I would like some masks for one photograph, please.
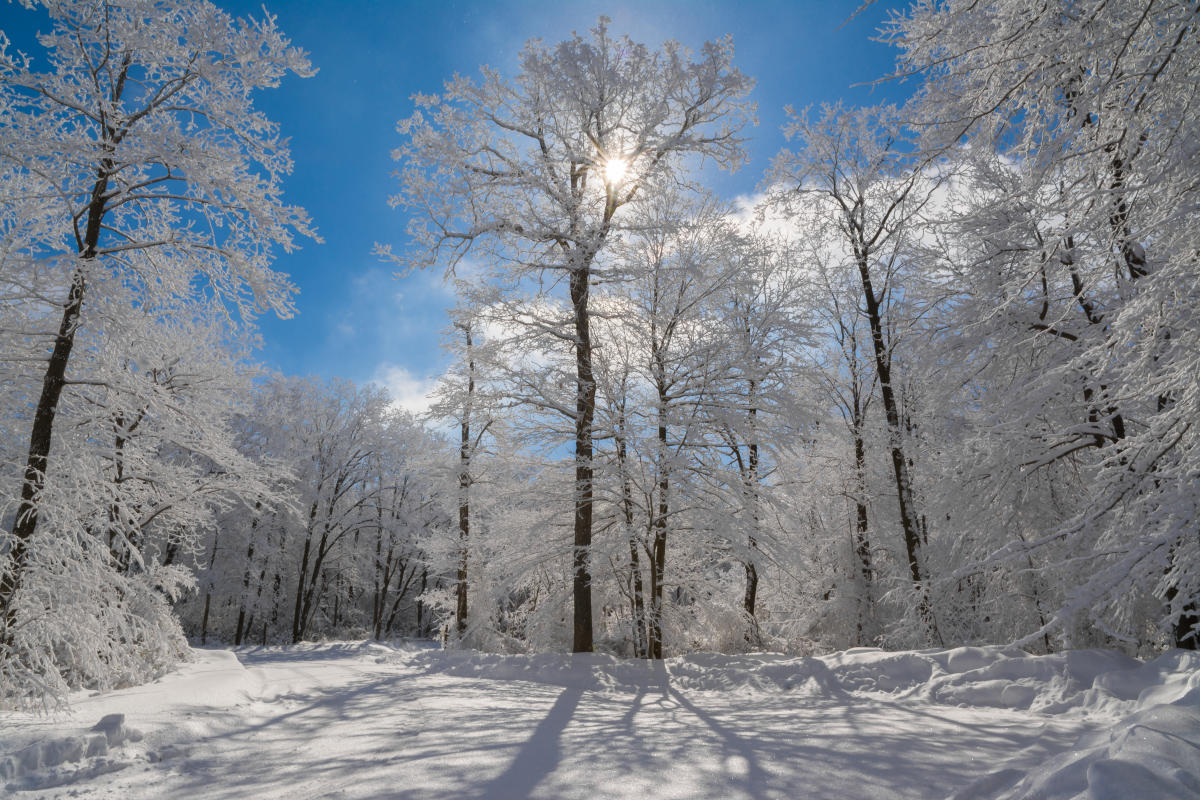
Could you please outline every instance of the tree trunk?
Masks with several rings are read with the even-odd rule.
[[[857,630],[857,645],[866,646],[871,644],[865,630],[865,621],[872,608],[873,567],[869,539],[869,527],[868,508],[866,504],[866,467],[865,444],[862,431],[862,421],[856,395],[853,423],[853,435],[855,450],[855,508],[856,512],[854,536],[854,546],[863,585],[859,600],[856,626]]]
[[[308,580],[298,626],[298,638],[294,638],[294,643],[301,641],[307,634],[310,623],[324,593],[326,582],[326,574],[324,568],[324,562],[330,551],[328,539],[329,530],[327,521],[323,526],[322,536],[318,543],[311,574]]]
[[[255,503],[255,509],[252,517],[246,559],[246,565],[244,570],[242,590],[239,605],[239,610],[235,630],[235,646],[240,646],[242,643],[247,604],[253,557],[255,551],[254,544],[254,538],[259,522],[259,512],[261,508],[261,500]],[[261,592],[261,582],[258,590]]]
[[[308,574],[311,550],[312,536],[314,531],[315,519],[318,508],[318,500],[314,500],[311,506],[299,572],[297,578],[297,583],[292,626],[292,644],[298,643],[301,639],[302,629],[301,623],[302,619],[303,602]]]
[[[588,305],[590,286],[590,257],[587,264],[578,265],[570,274],[570,294],[574,311],[576,343],[577,392],[575,426],[575,494],[573,572],[574,619],[572,652],[593,652],[593,629],[590,560],[593,514],[593,449],[592,430],[594,417],[596,388],[592,367],[592,351]]]
[[[427,588],[427,582],[428,572],[427,568],[423,568],[421,578],[421,589],[416,603],[417,617],[417,632],[418,636],[422,636],[426,635],[423,623],[423,601],[419,598],[423,596]]]
[[[382,629],[384,635],[390,634],[394,626],[402,600],[406,595],[416,574],[416,568],[415,564],[406,579],[405,575],[407,561],[401,561],[398,566],[399,572],[399,579],[396,593]],[[420,634],[419,626],[416,634]]]
[[[466,632],[468,621],[468,543],[470,527],[471,443],[471,417],[473,410],[473,397],[475,389],[471,330],[469,324],[461,326],[464,333],[468,366],[467,394],[460,429],[459,520],[459,559],[457,572],[455,621],[458,636],[461,640]]]
[[[746,502],[750,512],[750,523],[751,527],[747,542],[748,556],[745,563],[745,589],[743,606],[752,627],[747,633],[747,642],[753,646],[758,646],[762,643],[756,615],[756,603],[759,579],[757,564],[759,513],[759,488],[758,484],[759,460],[756,426],[757,411],[755,398],[756,382],[752,379],[749,384],[751,402],[748,412],[749,438],[748,473],[745,478]]]
[[[651,565],[651,605],[648,623],[649,658],[663,659],[663,644],[662,621],[665,574],[665,559],[668,530],[670,475],[668,453],[668,429],[666,417],[667,392],[665,386],[660,379],[658,387],[658,427],[657,432],[659,452],[658,506],[653,525],[653,539]]]
[[[1185,604],[1173,627],[1172,633],[1175,647],[1190,650],[1200,650],[1200,611],[1194,601]],[[1174,583],[1167,587],[1164,597],[1168,605],[1172,605],[1178,596],[1178,588]]]
[[[858,264],[865,305],[871,330],[876,368],[889,436],[889,445],[900,517],[911,580],[918,595],[919,613],[931,640],[937,640],[939,636],[929,601],[928,591],[923,581],[920,563],[920,529],[916,513],[910,477],[904,452],[900,412],[892,381],[891,366],[891,355],[885,340],[879,300],[874,291],[865,248],[857,245]]]
[[[17,623],[13,599],[21,583],[27,551],[27,543],[36,531],[39,520],[39,501],[44,488],[54,424],[77,329],[79,325],[86,287],[85,265],[96,257],[102,222],[106,212],[105,205],[111,162],[100,169],[90,196],[84,235],[79,244],[79,255],[83,262],[74,271],[55,342],[45,372],[42,389],[35,409],[19,504],[12,530],[12,543],[8,553],[8,569],[0,569],[0,610],[3,614],[3,629],[0,633],[0,651],[6,651],[11,644]]]
[[[212,594],[212,572],[218,547],[219,539],[219,529],[214,535],[213,547],[210,556],[208,567],[208,574],[206,578],[206,590],[205,599],[202,617],[201,634],[201,646],[206,644],[207,633],[211,598]]]
[[[622,492],[622,508],[630,556],[630,594],[634,652],[634,657],[643,658],[649,653],[646,644],[644,598],[644,590],[640,564],[639,545],[633,532],[633,525],[635,517],[631,485],[627,470],[627,447],[623,433],[616,436],[616,445]],[[624,421],[623,416],[619,426],[624,430]]]

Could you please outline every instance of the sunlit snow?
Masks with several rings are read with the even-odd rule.
[[[11,714],[0,717],[0,769],[13,796],[123,798],[702,798],[1034,798],[1114,797],[1165,798],[1200,796],[1200,655],[1173,650],[1146,664],[1109,651],[1077,651],[1038,657],[999,647],[897,652],[862,649],[807,659],[768,654],[737,656],[698,654],[651,663],[595,655],[507,656],[437,650],[424,643],[346,643],[194,652],[194,661],[155,683],[106,694],[74,697],[70,714],[43,718]],[[112,714],[125,714],[113,747],[90,757],[69,751],[97,721]]]

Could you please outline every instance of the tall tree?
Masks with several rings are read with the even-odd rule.
[[[714,393],[724,364],[721,338],[707,330],[718,295],[733,278],[733,253],[739,242],[725,209],[711,200],[691,204],[670,192],[643,204],[643,228],[631,236],[622,261],[629,275],[628,306],[633,315],[623,321],[640,350],[640,375],[649,391],[643,414],[652,439],[644,445],[644,452],[652,453],[649,484],[644,491],[647,498],[650,579],[647,615],[648,655],[652,658],[663,658],[664,589],[666,585],[668,542],[673,531],[680,529],[685,501],[675,496],[695,448],[702,444],[703,410]]]
[[[0,659],[8,654],[19,626],[16,597],[41,525],[67,522],[45,518],[43,503],[54,468],[52,446],[64,391],[95,376],[73,374],[75,345],[107,291],[134,292],[136,308],[161,307],[187,299],[215,298],[234,315],[248,320],[258,309],[290,314],[292,287],[270,268],[273,248],[292,249],[296,235],[312,235],[305,213],[280,201],[280,180],[292,166],[275,126],[252,108],[252,91],[276,85],[286,73],[312,74],[308,61],[276,28],[273,20],[235,20],[208,3],[167,0],[46,0],[52,28],[40,36],[47,68],[28,57],[0,49],[0,157],[6,165],[0,208],[5,216],[39,215],[40,230],[15,265],[38,274],[47,287],[41,324],[56,323],[39,341],[45,365],[31,399],[33,412],[14,520],[0,568]]]
[[[737,476],[734,508],[745,539],[734,546],[742,552],[745,577],[742,607],[750,625],[746,641],[756,646],[762,643],[758,621],[759,586],[766,560],[764,552],[767,548],[765,518],[769,510],[768,481],[773,468],[771,453],[793,446],[792,440],[807,425],[802,411],[794,405],[793,385],[804,378],[798,373],[799,357],[804,346],[810,342],[810,323],[799,305],[806,282],[794,247],[784,239],[752,232],[738,237],[729,247],[726,268],[731,277],[719,293],[717,314],[725,340],[725,370],[710,413],[718,434],[729,454]]]
[[[793,115],[785,133],[802,144],[799,153],[784,152],[776,160],[772,172],[778,202],[792,202],[797,214],[806,214],[805,224],[828,233],[832,246],[848,259],[858,278],[859,300],[870,331],[873,364],[888,431],[888,449],[893,470],[894,486],[910,577],[916,593],[920,616],[930,640],[939,639],[920,551],[924,537],[905,442],[900,376],[895,369],[895,323],[888,311],[905,290],[899,286],[899,272],[912,257],[915,221],[937,185],[905,148],[903,131],[895,108],[846,109],[826,106],[815,121],[805,112]]]
[[[486,385],[494,346],[485,340],[481,328],[478,311],[467,297],[470,293],[464,283],[459,282],[460,304],[451,311],[452,330],[448,332],[445,348],[455,360],[435,389],[435,400],[429,412],[431,417],[454,421],[458,428],[458,454],[455,475],[457,486],[457,511],[459,539],[456,558],[454,627],[460,640],[465,636],[468,624],[469,577],[472,521],[471,490],[478,476],[481,448],[496,420],[494,398]]]
[[[697,58],[673,41],[654,51],[625,37],[610,37],[607,18],[602,17],[588,38],[577,35],[553,47],[535,39],[524,47],[519,74],[510,80],[485,67],[479,82],[461,76],[447,82],[442,96],[418,97],[419,111],[398,126],[407,141],[396,153],[402,189],[392,202],[415,211],[409,229],[417,244],[407,262],[418,267],[442,262],[452,268],[470,252],[480,250],[517,285],[529,280],[565,285],[570,314],[561,336],[573,351],[575,365],[573,410],[575,466],[573,545],[573,650],[591,651],[593,639],[590,556],[594,499],[593,432],[596,387],[589,302],[603,253],[630,202],[639,194],[684,178],[681,157],[692,153],[733,169],[745,159],[738,133],[754,112],[745,98],[753,83],[732,66],[732,44],[728,39],[705,44]]]

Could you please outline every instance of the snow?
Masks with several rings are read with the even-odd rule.
[[[1092,650],[1033,656],[1009,647],[894,652],[858,648],[822,657],[696,654],[651,663],[601,655],[505,655],[437,650],[425,642],[308,644],[291,647],[192,651],[193,661],[151,684],[102,694],[73,696],[69,712],[44,717],[0,713],[0,785],[14,797],[363,798],[645,798],[1030,798],[1200,798],[1200,654],[1174,650],[1146,663],[1109,651]]]

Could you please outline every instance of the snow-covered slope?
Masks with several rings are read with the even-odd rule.
[[[697,654],[651,663],[595,655],[500,655],[436,650],[421,644],[342,643],[226,652],[196,650],[194,661],[156,683],[104,695],[75,697],[70,715],[47,718],[0,714],[0,776],[9,792],[131,798],[158,797],[185,791],[192,797],[640,797],[651,789],[660,797],[860,797],[1047,798],[1200,798],[1200,655],[1174,650],[1146,663],[1109,651],[1077,651],[1035,657],[1016,649],[984,648],[895,652],[861,648],[812,659],[763,654],[736,656]],[[101,749],[93,726],[103,718],[118,726]]]

